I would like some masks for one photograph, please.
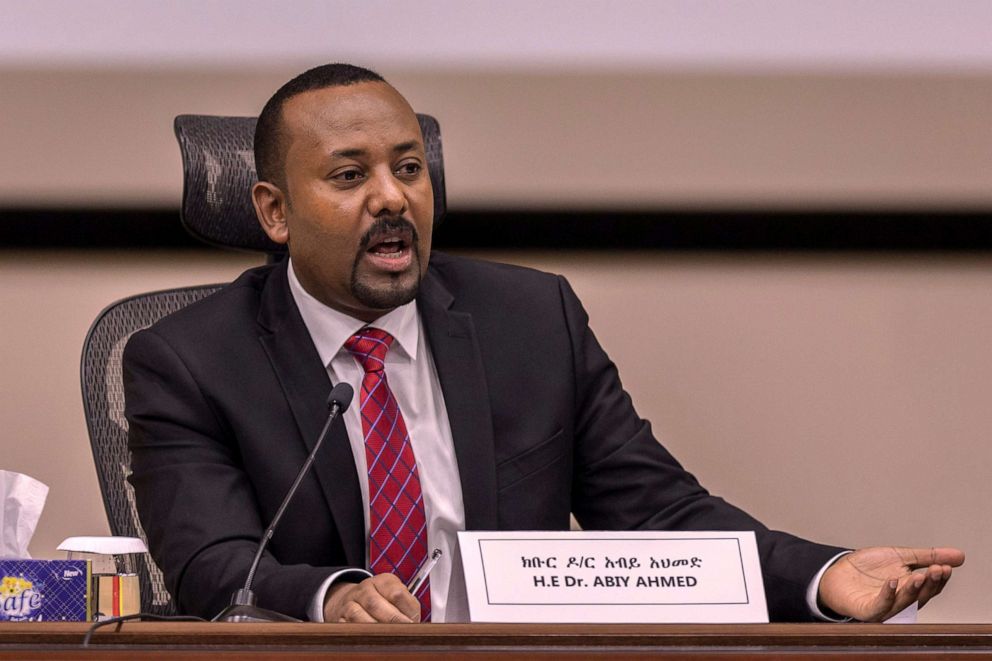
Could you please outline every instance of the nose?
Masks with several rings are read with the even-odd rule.
[[[368,209],[373,218],[384,214],[395,215],[400,215],[406,211],[407,201],[401,183],[395,177],[392,171],[387,168],[385,172],[380,171],[375,173],[367,188],[368,192]]]

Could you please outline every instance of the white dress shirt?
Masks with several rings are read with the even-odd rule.
[[[348,338],[367,325],[386,331],[395,338],[385,358],[385,371],[388,384],[396,399],[408,431],[419,473],[427,523],[428,556],[435,547],[443,553],[430,576],[432,622],[468,621],[468,610],[462,569],[457,547],[457,531],[465,529],[464,508],[458,469],[447,412],[434,363],[415,302],[397,308],[369,324],[328,307],[306,292],[297,278],[290,262],[288,272],[290,290],[320,357],[333,383],[344,382],[355,388],[355,400],[343,416],[360,484],[365,518],[366,556],[365,563],[368,567],[369,500],[365,444],[360,412],[360,396],[364,370],[344,346]],[[339,572],[328,579],[315,596],[309,614],[312,620],[323,621],[323,604],[326,591],[335,580],[343,575]]]
[[[430,576],[432,622],[456,622],[469,620],[468,604],[457,540],[457,531],[465,529],[465,515],[458,468],[445,404],[435,366],[415,301],[397,308],[369,324],[328,307],[306,292],[296,276],[290,259],[288,274],[290,290],[320,357],[333,383],[344,382],[351,384],[358,399],[365,371],[343,345],[348,338],[367,325],[386,331],[395,338],[385,360],[386,377],[404,418],[417,464],[424,499],[429,552],[437,547],[443,554]],[[365,517],[366,556],[365,563],[368,567],[369,500],[365,448],[359,401],[354,401],[343,416],[360,484]],[[311,604],[308,615],[312,621],[323,621],[323,602],[330,585],[351,571],[333,573],[320,587]],[[808,586],[806,602],[812,614],[821,620],[836,621],[822,613],[817,604],[818,585],[824,571],[844,553],[825,564]]]

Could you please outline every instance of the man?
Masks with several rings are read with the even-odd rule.
[[[270,545],[254,580],[259,605],[302,618],[362,622],[452,621],[468,617],[454,537],[459,529],[567,529],[570,511],[586,529],[750,529],[756,532],[771,617],[783,621],[841,616],[874,621],[938,594],[964,555],[956,549],[872,548],[849,554],[774,531],[704,490],[653,438],[649,424],[637,416],[613,366],[588,327],[586,313],[563,278],[524,269],[431,253],[433,200],[421,133],[413,111],[399,93],[373,72],[346,65],[325,65],[302,74],[279,89],[260,114],[255,147],[260,182],[251,190],[259,221],[271,240],[289,245],[289,263],[252,269],[222,291],[133,336],[124,355],[134,492],[151,549],[181,610],[210,617],[225,606],[232,592],[243,583],[258,540],[319,433],[331,384],[344,380],[356,387],[356,402],[333,432]],[[405,584],[435,546],[445,553],[427,588],[412,596]]]

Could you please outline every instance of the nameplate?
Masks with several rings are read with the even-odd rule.
[[[768,623],[768,616],[754,532],[594,532],[527,532],[458,532],[472,622],[601,623]]]

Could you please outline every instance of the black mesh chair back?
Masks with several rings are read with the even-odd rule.
[[[223,285],[207,285],[142,294],[118,301],[102,311],[91,327],[84,342],[81,369],[81,382],[84,410],[102,496],[113,535],[146,538],[137,517],[132,487],[125,479],[130,471],[130,455],[127,445],[128,424],[124,416],[124,397],[122,380],[121,359],[125,344],[133,333],[150,325],[162,317],[178,310],[218,290]],[[161,573],[147,553],[137,559],[142,612],[164,615],[175,614],[175,609]]]
[[[221,247],[277,254],[285,252],[285,246],[271,242],[259,225],[248,193],[256,180],[253,146],[256,118],[194,115],[176,116],[174,127],[182,154],[184,173],[184,185],[181,220],[188,232],[207,243]],[[434,224],[439,224],[446,211],[446,197],[440,129],[437,120],[428,115],[417,114],[422,131],[434,197]]]

